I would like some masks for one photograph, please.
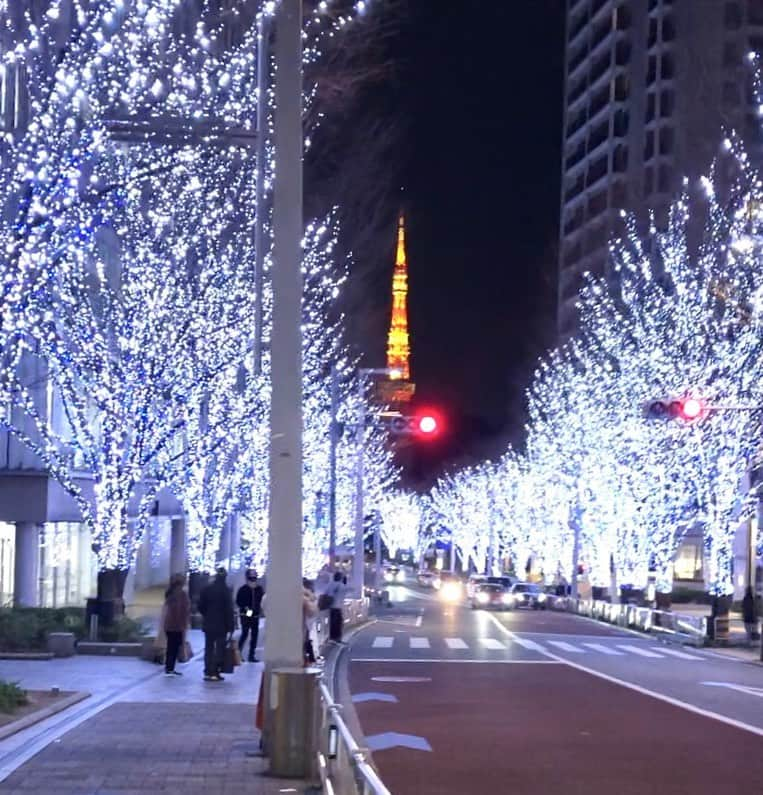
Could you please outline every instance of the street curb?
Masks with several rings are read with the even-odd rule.
[[[91,693],[80,691],[72,694],[66,698],[54,704],[29,714],[0,728],[0,741],[43,720],[48,718],[89,697]]]

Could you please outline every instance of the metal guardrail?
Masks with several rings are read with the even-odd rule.
[[[677,613],[672,611],[665,611],[629,604],[615,604],[598,600],[583,600],[570,597],[552,597],[551,604],[554,609],[565,610],[619,626],[661,635],[666,638],[698,646],[704,645],[707,638],[707,617]]]
[[[325,676],[319,681],[320,721],[317,755],[318,769],[324,791],[328,795],[391,795],[370,762],[370,751],[359,746],[341,715],[342,705],[335,702]],[[344,623],[346,627],[355,625],[368,618],[369,598],[346,600],[343,605]],[[320,639],[319,644],[328,637],[328,619],[322,615],[316,623],[316,633]]]

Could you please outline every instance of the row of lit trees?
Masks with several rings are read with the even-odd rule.
[[[748,410],[763,405],[763,276],[760,269],[761,247],[756,232],[761,183],[738,144],[727,141],[723,180],[714,174],[672,204],[666,226],[641,230],[633,217],[625,219],[626,233],[611,246],[616,273],[608,280],[589,277],[579,299],[580,335],[542,360],[528,393],[530,416],[524,454],[510,451],[497,463],[489,463],[441,481],[430,496],[434,518],[450,529],[462,558],[482,570],[492,547],[512,556],[520,572],[531,558],[547,579],[571,580],[574,555],[585,566],[593,586],[645,588],[651,569],[659,592],[671,592],[675,554],[687,530],[696,527],[703,530],[706,586],[712,595],[725,596],[734,592],[733,541],[741,522],[749,516],[756,500],[748,485],[751,463],[759,448],[761,410]],[[705,408],[696,420],[651,421],[644,416],[644,404],[653,399],[697,397]]]
[[[213,567],[223,525],[236,512],[249,558],[264,560],[267,523],[269,366],[268,347],[270,292],[267,279],[261,295],[254,288],[255,226],[262,218],[269,247],[268,218],[275,167],[269,142],[264,163],[257,162],[251,142],[256,109],[259,14],[272,14],[278,4],[263,3],[261,12],[250,14],[244,5],[234,15],[183,0],[125,4],[119,0],[83,4],[68,0],[0,7],[5,80],[22,110],[0,142],[1,174],[0,269],[3,306],[0,324],[2,426],[25,444],[77,502],[103,570],[125,569],[133,562],[159,492],[169,488],[187,511],[191,569],[205,571]],[[348,397],[357,394],[334,306],[345,272],[335,258],[337,227],[331,218],[307,228],[304,247],[305,472],[306,568],[315,570],[329,533],[314,504],[318,492],[328,492],[329,405],[327,361],[339,361],[342,412],[358,416]],[[339,3],[321,2],[305,20],[306,64],[319,57],[321,36],[334,35],[370,4],[357,2],[346,16],[334,14]],[[355,447],[364,431],[339,441],[337,492],[340,537],[349,532]],[[391,478],[391,463],[378,438],[366,439],[366,475],[374,500]],[[253,348],[257,301],[265,307],[261,367],[255,367]],[[259,207],[255,188],[259,168],[265,176],[265,199]]]

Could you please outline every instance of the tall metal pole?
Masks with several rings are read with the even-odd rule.
[[[574,506],[571,506],[571,520],[573,532],[573,548],[572,571],[571,589],[570,594],[573,599],[578,599],[578,574],[579,560],[580,538],[580,503],[577,497]]]
[[[265,194],[267,123],[267,97],[269,82],[269,18],[263,9],[258,18],[257,87],[258,92],[256,111],[256,186],[255,260],[254,269],[255,311],[254,367],[255,375],[259,375],[262,369],[264,282],[264,266],[265,252],[264,247],[266,214],[265,205]]]
[[[277,10],[276,71],[275,145],[277,169],[275,181],[273,224],[274,231],[272,363],[269,540],[268,589],[268,618],[265,648],[266,670],[284,666],[301,666],[303,661],[301,558],[302,541],[302,411],[301,301],[302,297],[301,257],[302,217],[302,85],[301,0],[282,0]]]
[[[336,483],[337,449],[339,432],[338,423],[339,389],[339,379],[336,364],[332,364],[331,371],[330,393],[331,413],[330,441],[329,462],[330,474],[329,497],[329,544],[328,555],[330,568],[334,569],[336,558]]]
[[[355,536],[353,566],[353,590],[358,597],[362,597],[364,590],[364,495],[363,491],[364,465],[365,408],[364,380],[362,374],[358,376],[358,413],[356,423],[356,443],[357,447],[356,470],[355,519]]]

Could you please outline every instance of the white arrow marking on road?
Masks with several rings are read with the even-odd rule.
[[[654,653],[645,649],[641,648],[637,646],[625,645],[620,644],[618,647],[619,648],[637,655],[650,658],[661,658],[661,654]]]
[[[468,645],[460,638],[445,638],[446,645],[451,649],[467,649]]]
[[[705,686],[718,687],[722,687],[739,691],[740,692],[758,697],[763,698],[763,688],[751,686],[741,685],[725,682],[704,681],[700,683]]]
[[[380,636],[375,638],[372,644],[372,648],[391,648],[393,643],[393,637],[389,636]]]
[[[433,681],[428,677],[418,677],[412,676],[408,677],[404,676],[377,676],[375,677],[371,677],[372,681],[386,683],[420,683]]]
[[[506,646],[500,641],[494,638],[480,638],[480,642],[485,648],[493,650],[505,650]]]
[[[583,650],[567,642],[561,641],[547,640],[549,644],[568,652],[580,653],[584,653]]]
[[[584,643],[583,645],[595,651],[606,654],[606,655],[623,656],[622,652],[612,649],[602,644],[594,643]]]
[[[704,658],[677,650],[667,648],[659,647],[660,648],[655,648],[656,652],[658,650],[664,654],[676,657],[681,659],[692,660],[700,660]]]
[[[352,703],[363,703],[373,701],[377,701],[393,703],[398,703],[397,697],[391,694],[378,692],[366,692],[352,695]]]
[[[366,737],[366,746],[373,752],[385,750],[397,747],[403,747],[423,751],[432,751],[431,746],[425,738],[415,735],[392,732],[387,732]]]
[[[410,637],[409,641],[410,643],[410,648],[415,649],[426,649],[430,648],[429,639],[425,637]]]

